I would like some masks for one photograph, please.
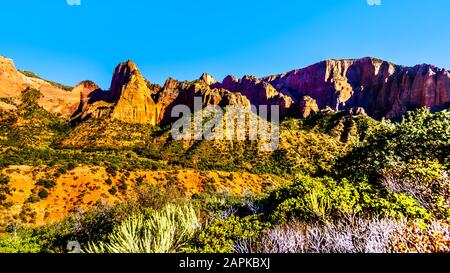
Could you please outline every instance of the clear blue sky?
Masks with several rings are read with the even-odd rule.
[[[81,0],[81,6],[69,6],[65,0],[13,0],[1,2],[0,54],[14,59],[18,68],[33,71],[45,78],[72,85],[86,79],[94,80],[104,88],[108,88],[114,67],[121,61],[132,59],[137,63],[145,77],[153,82],[162,83],[170,76],[183,80],[195,79],[203,72],[208,72],[220,80],[228,74],[239,76],[249,74],[260,76],[284,72],[330,58],[350,58],[373,56],[406,65],[422,63],[431,63],[450,70],[450,0],[382,0],[382,6],[369,6],[366,0],[261,0],[257,1],[231,0],[225,1],[189,0]]]

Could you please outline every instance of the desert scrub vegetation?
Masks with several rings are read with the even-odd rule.
[[[293,219],[301,219],[307,221],[312,221],[325,222],[350,215],[358,215],[375,216],[379,215],[415,219],[426,219],[430,218],[429,212],[420,206],[419,202],[413,198],[403,194],[397,193],[391,193],[380,190],[365,181],[357,183],[349,181],[345,179],[337,181],[329,177],[319,178],[313,178],[308,176],[300,175],[295,178],[291,184],[273,192],[269,195],[267,199],[262,201],[265,215],[274,223],[283,223]]]
[[[133,215],[116,227],[111,234],[108,235],[108,242],[89,243],[85,250],[87,253],[168,253],[179,252],[183,250],[200,225],[195,210],[190,206],[182,206],[168,205],[159,210],[153,210],[145,214],[139,214]]]
[[[49,147],[55,142],[64,137],[70,128],[68,121],[58,116],[48,112],[38,104],[38,99],[42,96],[39,90],[31,89],[27,89],[22,92],[21,99],[21,103],[17,105],[17,110],[13,111],[0,111],[0,133],[4,137],[0,139],[0,145],[4,146],[21,147]]]
[[[7,199],[8,195],[11,195],[12,191],[10,185],[9,186],[10,179],[9,177],[0,173],[0,206],[4,206],[5,205],[4,203]]]
[[[245,217],[241,217],[233,215],[221,218],[213,218],[206,222],[203,228],[195,236],[192,241],[188,252],[209,253],[230,253],[235,252],[233,248],[236,241],[250,239],[259,236],[270,224],[262,222],[257,215],[253,215]]]
[[[427,109],[423,108],[407,114],[400,123],[394,123],[386,120],[369,133],[365,140],[356,144],[349,153],[343,156],[339,161],[336,167],[337,172],[341,176],[351,178],[363,175],[367,176],[370,180],[376,180],[380,176],[382,169],[393,168],[400,166],[413,160],[432,161],[436,161],[445,166],[448,167],[450,156],[450,112],[444,111],[433,114]]]
[[[50,181],[75,166],[84,165],[103,167],[106,171],[105,184],[113,195],[127,187],[134,189],[137,184],[144,184],[136,194],[136,199],[109,206],[99,205],[88,211],[78,211],[62,221],[38,228],[25,228],[28,232],[21,234],[7,233],[4,237],[11,252],[27,250],[45,252],[64,252],[68,241],[78,241],[86,252],[220,252],[224,253],[273,252],[344,252],[348,253],[383,252],[449,252],[450,188],[449,182],[450,136],[450,114],[446,111],[433,114],[423,108],[409,114],[399,123],[388,121],[378,122],[363,116],[349,117],[341,113],[320,113],[305,120],[290,119],[282,122],[282,139],[280,149],[273,153],[259,153],[256,142],[199,142],[189,143],[169,141],[160,146],[112,147],[92,147],[81,148],[63,146],[26,147],[10,146],[0,150],[0,167],[12,165],[48,166],[53,175],[45,178]],[[175,172],[181,168],[191,168],[197,170],[227,170],[271,174],[290,182],[258,195],[237,196],[215,192],[214,188],[224,177],[208,181],[211,190],[186,197]],[[127,180],[127,185],[120,184],[132,169],[168,169],[167,185],[160,187],[145,185],[144,178]],[[51,188],[51,183],[39,182],[31,197],[38,201],[38,190]],[[33,222],[33,212],[27,206],[20,215],[29,223]],[[28,242],[39,242],[37,246],[27,247]]]
[[[349,218],[342,218],[342,219],[322,225],[315,223],[308,223],[297,221],[273,227],[262,234],[259,238],[245,239],[240,239],[236,241],[233,248],[235,253],[402,253],[406,252],[419,253],[448,253],[450,249],[450,228],[448,223],[440,221],[433,221],[425,227],[422,223],[409,223],[403,219],[381,218]]]
[[[26,236],[12,235],[0,235],[0,253],[38,253],[41,251],[41,247],[38,242],[34,239]]]
[[[123,170],[128,171],[144,169],[154,170],[167,168],[167,164],[163,162],[141,157],[132,151],[113,149],[93,151],[83,151],[71,149],[36,148],[26,147],[22,148],[12,147],[8,147],[0,153],[0,167],[6,167],[12,165],[45,166],[53,167],[54,166],[59,166],[59,175],[78,165],[88,165],[109,168],[112,174],[114,170]]]

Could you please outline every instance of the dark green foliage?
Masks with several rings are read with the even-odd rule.
[[[49,195],[47,190],[43,189],[42,189],[40,190],[39,190],[38,194],[39,198],[44,199],[46,199]]]
[[[136,178],[136,183],[138,186],[143,184],[144,182],[144,177],[140,176]]]
[[[69,171],[75,169],[77,167],[76,163],[72,162],[70,162],[67,164],[67,168]]]
[[[354,178],[364,175],[371,179],[375,179],[379,177],[382,169],[395,167],[416,159],[425,160],[436,160],[440,163],[447,164],[450,158],[450,112],[445,111],[434,114],[425,109],[421,109],[408,114],[400,123],[396,124],[387,121],[372,133],[368,135],[365,141],[355,146],[351,152],[342,158],[336,168],[340,176]]]
[[[37,196],[33,194],[29,196],[26,201],[28,203],[36,203],[40,201],[40,198]]]
[[[115,165],[111,165],[107,167],[106,170],[107,173],[113,176],[116,176],[117,175],[118,167]]]
[[[269,224],[262,222],[257,215],[240,218],[235,216],[231,216],[224,219],[216,218],[211,219],[197,235],[193,241],[190,251],[194,252],[209,253],[232,253],[234,250],[234,243],[239,239],[246,239],[255,238],[261,235],[262,232],[269,227]]]
[[[117,186],[118,190],[122,192],[120,193],[126,193],[127,189],[128,189],[128,185],[125,179],[121,178],[123,179],[119,180],[119,182]]]
[[[116,195],[117,191],[117,188],[113,186],[113,188],[112,186],[109,190],[109,193],[112,195]]]
[[[0,154],[0,167],[5,167],[11,165],[21,165],[38,166],[45,165],[52,166],[57,165],[61,166],[59,171],[57,172],[57,176],[68,171],[73,164],[82,165],[101,166],[107,168],[108,173],[115,176],[119,170],[130,170],[148,169],[152,170],[167,167],[165,164],[148,159],[135,156],[131,158],[127,157],[127,152],[118,150],[96,151],[91,151],[85,152],[69,149],[64,149],[56,150],[49,148],[14,148],[10,147]]]
[[[113,181],[112,182],[111,178],[107,178],[105,181],[106,184],[108,185],[112,185]]]
[[[51,180],[49,180],[41,179],[37,181],[35,185],[37,186],[41,186],[46,188],[49,189],[50,189],[56,186],[56,182],[55,182]]]
[[[134,152],[136,152],[136,154],[142,157],[154,160],[161,160],[162,158],[162,156],[161,151],[154,150],[149,148],[134,148]]]
[[[62,221],[32,230],[32,237],[37,239],[41,243],[43,252],[66,252],[67,243],[71,241],[76,241],[83,245],[90,241],[101,241],[106,240],[107,234],[111,232],[114,226],[126,218],[127,212],[122,211],[123,207],[114,207],[110,208],[100,204],[89,212],[77,212],[72,216],[67,218]]]
[[[11,179],[7,176],[0,173],[0,205],[1,205],[5,206],[4,201],[6,201],[8,195],[11,195],[12,192],[9,184],[10,180]]]
[[[265,213],[269,220],[276,223],[283,223],[292,219],[299,219],[313,222],[315,221],[326,222],[333,219],[337,219],[351,215],[378,216],[389,216],[425,219],[429,219],[430,215],[415,199],[399,193],[389,193],[382,190],[378,190],[366,182],[352,183],[345,179],[339,182],[336,181],[331,178],[313,178],[306,176],[298,176],[292,184],[275,191],[263,202],[265,209]]]

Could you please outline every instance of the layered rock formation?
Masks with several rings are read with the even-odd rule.
[[[403,67],[373,58],[365,58],[352,60],[330,60],[318,63],[306,68],[279,75],[266,77],[261,80],[271,83],[280,93],[287,94],[297,101],[304,96],[308,96],[316,100],[320,109],[327,107],[337,110],[343,110],[356,107],[362,107],[370,115],[376,118],[386,117],[393,118],[403,114],[408,110],[423,106],[434,108],[444,108],[450,101],[450,72],[430,65],[420,65],[413,67]]]
[[[38,78],[26,76],[17,70],[12,60],[4,57],[0,56],[0,98],[10,98],[15,99],[18,103],[22,92],[28,88],[38,89],[44,95],[38,100],[39,105],[48,111],[53,113],[60,114],[66,117],[70,117],[78,109],[80,102],[80,92],[76,90],[74,91],[67,91],[44,80]]]
[[[206,74],[203,74],[197,82],[180,82],[169,77],[158,96],[157,105],[159,115],[158,119],[159,123],[165,123],[171,121],[171,111],[174,106],[179,105],[187,105],[193,112],[194,108],[194,97],[202,97],[203,106],[210,105],[215,105],[225,107],[229,105],[233,106],[250,107],[250,102],[247,97],[240,93],[234,92],[221,88],[212,88],[208,83],[216,84],[214,79]]]
[[[212,85],[218,82],[211,76],[211,75],[207,73],[203,73],[200,78],[199,80],[200,80],[207,84],[208,85]]]
[[[264,105],[280,105],[280,116],[295,116],[306,117],[321,110],[349,110],[358,114],[366,113],[375,118],[396,118],[408,111],[423,106],[430,107],[433,111],[450,107],[450,72],[430,65],[420,65],[413,67],[404,67],[373,58],[346,60],[329,60],[317,63],[308,67],[282,74],[259,78],[248,76],[239,79],[229,75],[221,82],[217,82],[211,75],[204,73],[198,80],[191,82],[182,82],[169,78],[162,87],[147,81],[132,61],[122,63],[115,69],[109,92],[103,91],[91,82],[83,82],[68,92],[44,80],[26,76],[16,70],[11,60],[0,57],[0,97],[20,97],[21,92],[28,87],[40,90],[43,95],[39,102],[46,110],[83,120],[91,118],[109,118],[135,124],[159,125],[170,121],[172,108],[176,105],[182,104],[193,108],[194,96],[202,97],[204,105],[217,105],[222,106],[233,105],[246,107]]]
[[[299,104],[299,113],[302,118],[306,118],[315,113],[319,112],[319,108],[317,104],[316,100],[315,100],[308,96],[304,96],[300,99]]]
[[[213,84],[212,86],[216,88],[222,88],[230,91],[235,93],[239,93],[246,97],[250,102],[251,104],[256,106],[263,105],[279,105],[280,109],[280,115],[284,116],[288,113],[288,109],[289,109],[293,106],[294,102],[292,98],[286,95],[281,93],[277,90],[268,82],[257,78],[252,76],[246,76],[239,80],[233,76],[227,76],[222,83]]]
[[[144,124],[157,125],[157,111],[155,103],[152,98],[152,92],[149,88],[146,81],[141,74],[136,65],[133,62],[129,61],[119,65],[115,70],[109,93],[109,101],[110,101],[116,104],[112,113],[111,118],[125,122],[135,124]]]
[[[75,86],[72,92],[81,94],[80,95],[79,112],[83,112],[88,106],[93,101],[102,99],[106,97],[105,94],[98,85],[93,82],[89,81],[84,81]]]

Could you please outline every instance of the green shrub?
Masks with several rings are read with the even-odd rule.
[[[56,182],[49,180],[42,179],[38,180],[35,184],[37,186],[42,186],[48,189],[50,189],[56,186]]]
[[[230,253],[234,252],[234,245],[237,240],[255,238],[261,235],[264,230],[269,227],[269,224],[265,223],[260,220],[258,215],[249,216],[242,218],[232,215],[224,219],[218,218],[214,218],[207,222],[203,229],[199,231],[192,243],[189,252],[212,253]]]
[[[37,253],[41,252],[41,247],[39,243],[33,238],[29,238],[29,237],[22,238],[18,236],[6,235],[0,235],[0,253]]]
[[[2,174],[0,174],[0,205],[3,205],[3,202],[7,200],[7,196],[12,194],[12,191],[9,184],[10,180],[11,179],[7,176]]]
[[[70,170],[72,170],[76,168],[77,166],[77,164],[73,162],[69,162],[67,165],[67,169]]]
[[[10,178],[8,176],[1,174],[0,175],[0,185],[8,185],[9,181],[10,181]]]
[[[363,142],[356,145],[349,154],[340,159],[336,169],[341,177],[347,177],[353,179],[358,179],[361,175],[366,176],[372,181],[379,179],[382,170],[396,167],[409,162],[412,160],[436,161],[442,164],[449,162],[450,148],[450,130],[448,130],[450,122],[450,112],[444,111],[432,114],[426,109],[421,109],[410,113],[399,123],[394,123],[387,121],[383,122],[378,128],[369,134]]]
[[[293,183],[271,193],[269,197],[264,201],[267,213],[270,220],[276,223],[283,223],[291,219],[297,219],[309,221],[319,221],[326,222],[330,220],[357,214],[372,216],[385,215],[411,218],[428,219],[430,216],[426,209],[422,208],[418,202],[413,198],[403,194],[393,193],[389,193],[385,191],[379,190],[366,182],[352,183],[345,179],[338,182],[331,178],[313,178],[306,176],[297,176]]]
[[[110,165],[106,168],[106,172],[113,176],[113,177],[117,175],[118,167],[115,165]]]
[[[40,198],[37,196],[33,194],[27,198],[26,202],[29,203],[36,203],[40,201]]]
[[[113,180],[112,182],[111,178],[107,178],[105,181],[106,184],[108,185],[112,185],[113,184]]]
[[[394,168],[383,170],[382,174],[381,183],[389,192],[396,193],[400,193],[416,199],[422,207],[433,213],[435,218],[442,219],[446,219],[450,210],[450,181],[449,174],[445,168],[441,164],[436,161],[411,160],[410,162]]]
[[[39,198],[44,199],[46,199],[49,195],[47,190],[43,189],[42,189],[40,190],[39,190],[38,194]]]
[[[114,187],[112,187],[108,190],[111,195],[116,195],[117,191],[117,188],[113,186]]]

